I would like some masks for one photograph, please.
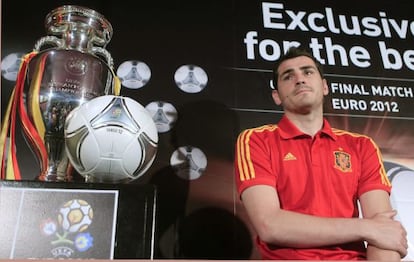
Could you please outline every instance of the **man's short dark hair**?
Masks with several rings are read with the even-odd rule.
[[[289,59],[292,59],[297,57],[304,56],[308,57],[313,60],[322,78],[324,78],[324,75],[322,66],[320,62],[309,52],[303,49],[301,49],[296,47],[292,47],[283,55],[282,55],[275,65],[273,69],[273,83],[274,89],[277,89],[278,71],[280,64],[285,61]]]

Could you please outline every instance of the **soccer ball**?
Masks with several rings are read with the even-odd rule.
[[[207,158],[203,151],[196,147],[190,146],[182,146],[174,151],[170,158],[170,164],[175,172],[177,176],[185,180],[195,180],[201,177],[201,176],[206,169],[207,165]]]
[[[123,86],[132,89],[137,89],[142,87],[146,85],[149,81],[151,77],[151,71],[147,64],[143,62],[135,60],[125,61],[118,67],[117,71],[117,75],[120,79]]]
[[[401,260],[413,261],[414,257],[414,213],[413,209],[414,201],[414,194],[413,190],[414,184],[414,170],[403,165],[393,162],[384,161],[384,166],[387,172],[388,177],[392,184],[392,191],[390,196],[391,204],[394,209],[398,211],[395,219],[400,221],[403,225],[408,233],[407,241],[409,247],[407,251],[407,255]]]
[[[132,98],[112,95],[103,95],[95,98],[73,109],[66,118],[64,133],[66,149],[70,162],[79,174],[85,177],[86,181],[99,182],[127,182],[141,177],[151,166],[156,156],[158,141],[158,134],[156,126],[148,111],[139,103]]]
[[[174,79],[177,86],[183,91],[187,93],[198,93],[205,89],[208,82],[208,78],[207,74],[204,69],[199,66],[193,65],[183,65],[177,69],[174,75]]]
[[[10,81],[16,81],[22,59],[24,55],[23,53],[11,53],[2,59],[1,64],[1,73],[4,78]]]
[[[67,232],[73,233],[85,231],[90,225],[93,219],[93,210],[89,203],[84,200],[80,199],[72,199],[64,204],[59,210],[58,218],[58,222],[61,227]]]
[[[159,133],[163,133],[168,132],[172,128],[178,117],[178,114],[176,108],[170,103],[162,101],[156,101],[148,104],[144,107],[148,110],[152,117],[156,125],[157,129]]]

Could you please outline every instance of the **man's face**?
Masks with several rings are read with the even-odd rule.
[[[279,105],[282,104],[286,111],[301,112],[305,113],[314,108],[322,107],[323,101],[323,97],[328,94],[328,88],[326,80],[322,78],[314,62],[311,58],[304,56],[300,56],[295,58],[286,60],[280,64],[278,69],[277,90],[273,91],[272,95],[275,103]]]

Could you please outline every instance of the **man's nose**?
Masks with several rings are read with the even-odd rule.
[[[305,82],[304,78],[300,77],[298,77],[296,83],[296,85],[301,85],[305,84]]]
[[[296,73],[296,84],[299,85],[303,84],[305,83],[305,79],[304,75],[300,73]]]

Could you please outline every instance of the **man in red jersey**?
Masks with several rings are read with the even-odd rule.
[[[408,251],[406,232],[401,224],[393,219],[397,212],[391,208],[389,195],[391,186],[383,166],[380,151],[372,139],[367,136],[333,128],[323,116],[323,99],[328,93],[328,85],[318,61],[308,52],[292,47],[280,60],[274,71],[276,89],[272,91],[273,102],[284,107],[284,115],[277,125],[273,124],[245,130],[240,134],[236,145],[235,172],[238,192],[252,224],[258,235],[257,243],[263,259],[286,260],[374,260],[399,261]],[[362,211],[362,218],[359,219],[358,200]]]

